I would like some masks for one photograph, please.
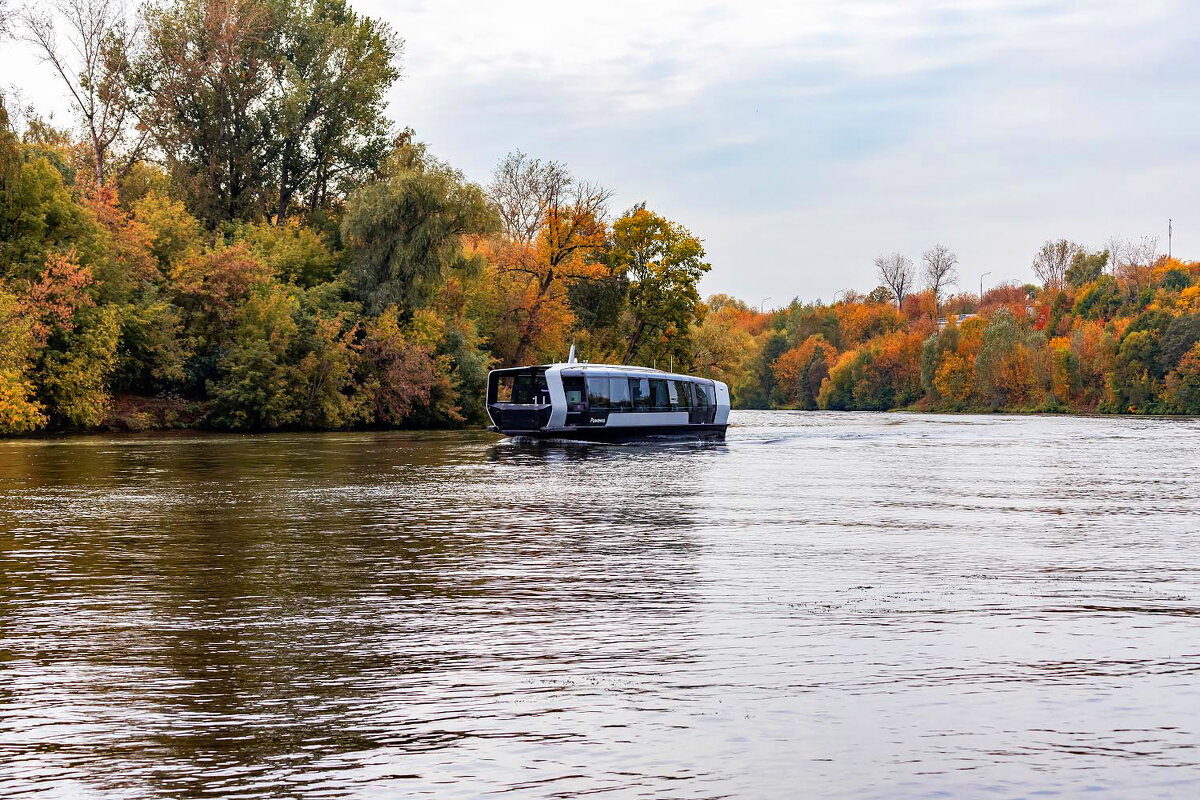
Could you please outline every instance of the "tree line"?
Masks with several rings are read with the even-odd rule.
[[[702,302],[697,283],[710,268],[699,236],[645,204],[614,211],[611,191],[560,163],[513,151],[483,184],[473,182],[386,115],[386,92],[401,77],[404,42],[385,22],[360,15],[343,0],[157,0],[132,11],[117,0],[52,0],[15,10],[0,1],[0,34],[33,47],[72,104],[72,122],[60,128],[11,91],[0,104],[0,434],[49,429],[203,427],[250,430],[480,424],[488,368],[561,360],[572,343],[591,360],[668,366],[727,381],[739,407],[1079,410],[1200,413],[1200,267],[1156,254],[1155,242],[1114,240],[1095,251],[1061,240],[1046,243],[1032,261],[1041,286],[1004,284],[982,295],[948,292],[957,281],[958,258],[941,244],[923,253],[918,266],[901,253],[876,259],[881,285],[864,296],[849,290],[834,304],[799,302],[765,313],[721,294]]]
[[[740,406],[800,409],[1067,412],[1200,414],[1200,264],[1162,255],[1152,236],[1133,241],[1115,236],[1097,250],[1063,239],[1045,241],[1029,265],[1041,284],[1003,283],[981,294],[970,291],[946,294],[957,279],[958,257],[942,244],[922,253],[920,275],[912,260],[900,253],[879,256],[875,262],[881,285],[865,295],[849,290],[834,304],[794,302],[764,314],[731,297],[713,297],[697,335],[697,363],[731,383]]]

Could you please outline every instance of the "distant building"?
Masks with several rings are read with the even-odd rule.
[[[974,313],[970,313],[968,314],[960,314],[955,317],[956,324],[961,324],[963,321],[977,317],[978,315]],[[940,332],[948,323],[947,318],[943,317],[938,319],[938,326]]]

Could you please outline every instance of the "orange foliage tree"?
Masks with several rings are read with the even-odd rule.
[[[821,334],[814,334],[806,339],[802,344],[787,351],[774,362],[772,368],[788,403],[793,404],[802,409],[814,409],[821,384],[828,376],[837,354],[835,348],[825,340]]]
[[[546,315],[563,319],[570,285],[575,281],[606,278],[608,270],[594,258],[605,245],[607,232],[604,219],[611,192],[595,184],[574,178],[561,163],[543,162],[516,151],[505,158],[497,168],[488,192],[500,215],[506,243],[493,253],[499,279],[511,285],[504,295],[509,298],[516,329],[511,355],[503,360],[521,364],[547,325]]]

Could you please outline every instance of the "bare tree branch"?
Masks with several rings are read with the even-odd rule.
[[[935,302],[935,314],[940,307],[941,292],[943,288],[958,281],[957,265],[958,261],[957,255],[943,245],[938,244],[922,254],[924,275],[927,287],[932,290]]]
[[[1035,274],[1042,283],[1045,289],[1061,290],[1065,282],[1065,274],[1075,254],[1083,250],[1082,246],[1064,239],[1055,241],[1049,240],[1043,243],[1033,260],[1032,267]]]
[[[899,253],[894,253],[889,256],[882,255],[876,258],[874,262],[881,280],[892,292],[896,298],[898,308],[902,308],[904,298],[911,289],[916,280],[912,261]]]
[[[1118,236],[1110,237],[1108,244],[1114,276],[1131,287],[1135,293],[1150,285],[1150,269],[1159,257],[1157,237],[1145,236],[1138,240],[1128,239]]]
[[[138,40],[138,27],[129,21],[123,0],[52,0],[39,8],[27,6],[19,12],[20,37],[36,48],[42,61],[48,63],[66,87],[89,144],[95,181],[104,184],[114,150],[129,134],[134,112],[131,95],[124,79],[130,51]],[[136,158],[141,150],[138,144],[124,158]]]

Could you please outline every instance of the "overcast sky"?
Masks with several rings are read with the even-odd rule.
[[[387,19],[405,39],[404,79],[391,91],[392,116],[475,181],[486,182],[496,161],[513,148],[565,163],[578,175],[614,189],[614,213],[640,200],[703,237],[713,268],[702,288],[776,306],[796,297],[829,300],[838,289],[874,287],[873,257],[896,249],[917,261],[923,248],[944,242],[961,256],[962,288],[977,291],[980,274],[991,271],[988,282],[1030,279],[1030,257],[1044,239],[1064,237],[1099,247],[1109,235],[1158,235],[1165,252],[1167,217],[1176,218],[1175,254],[1200,259],[1200,92],[1200,2],[1185,0],[922,1],[818,0],[729,4],[648,0],[587,3],[357,0],[359,11]],[[9,46],[0,55],[3,82],[20,86],[35,103],[51,109],[57,89],[25,51]]]

